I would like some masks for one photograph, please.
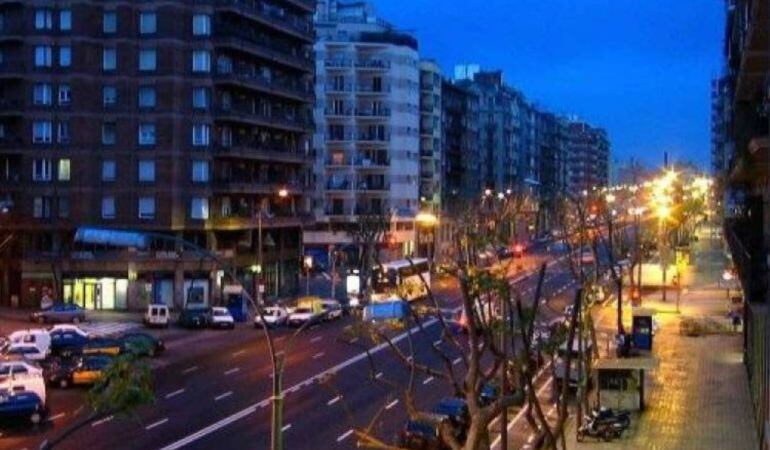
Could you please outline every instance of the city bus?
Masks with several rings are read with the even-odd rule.
[[[373,284],[372,301],[382,301],[400,298],[411,301],[427,298],[427,292],[430,287],[430,272],[428,260],[424,258],[415,258],[410,260],[404,259],[381,264],[375,267],[372,276]]]

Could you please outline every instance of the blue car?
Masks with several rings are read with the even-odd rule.
[[[77,324],[86,320],[86,311],[81,307],[72,303],[55,303],[52,307],[35,312],[30,314],[30,321],[42,324],[47,323],[56,323],[71,322]]]
[[[51,350],[53,354],[73,353],[77,353],[81,351],[84,345],[88,343],[90,338],[74,331],[57,330],[50,333],[51,341]]]
[[[0,419],[8,420],[17,419],[27,420],[35,424],[41,423],[45,415],[45,408],[43,403],[39,396],[33,392],[25,391],[11,393],[8,391],[0,391]]]

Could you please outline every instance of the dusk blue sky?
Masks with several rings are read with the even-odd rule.
[[[606,128],[610,136],[614,155],[624,161],[631,155],[651,164],[660,164],[664,149],[675,159],[687,159],[707,167],[709,155],[710,80],[720,73],[724,14],[724,0],[373,0],[379,15],[401,29],[413,31],[419,40],[421,56],[435,58],[450,77],[455,63],[478,62],[486,69],[502,69],[508,82],[523,91],[528,98],[555,112],[577,115],[596,125]]]

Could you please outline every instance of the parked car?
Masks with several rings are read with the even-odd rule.
[[[112,357],[105,355],[94,355],[90,356],[83,356],[78,362],[71,375],[71,385],[90,385],[95,383],[103,376],[104,372],[112,362]]]
[[[462,436],[464,438],[470,425],[470,416],[468,407],[466,401],[460,398],[450,397],[441,400],[432,408],[432,413],[448,417],[456,429]]]
[[[209,323],[210,327],[222,329],[222,328],[229,329],[233,329],[235,324],[234,319],[230,312],[227,308],[223,307],[212,307],[211,310],[211,314],[209,319]]]
[[[153,357],[165,351],[165,345],[163,341],[149,334],[140,332],[132,332],[121,335],[121,339],[123,343],[124,352],[138,356],[146,356]]]
[[[421,419],[415,420],[410,420],[405,423],[398,435],[398,446],[412,450],[448,450],[449,448],[441,439],[439,433],[439,429],[442,423],[449,420],[446,416],[433,414],[429,415],[425,414]]]
[[[179,325],[186,328],[204,328],[209,324],[210,308],[204,307],[202,308],[191,308],[183,309],[180,314],[178,320]]]
[[[50,332],[51,344],[51,353],[55,355],[59,355],[75,353],[81,353],[83,346],[89,342],[89,337],[73,330],[59,330]]]
[[[28,344],[36,346],[43,353],[49,352],[51,345],[51,336],[47,330],[41,328],[39,329],[35,329],[19,330],[12,333],[9,337],[10,345],[19,344]]]
[[[143,317],[143,323],[148,327],[159,327],[168,328],[170,321],[170,311],[168,305],[156,304],[148,305]]]
[[[0,419],[3,421],[23,419],[35,424],[41,423],[46,414],[46,410],[44,402],[37,393],[30,391],[22,391],[0,390]]]
[[[95,338],[89,340],[82,348],[82,355],[105,355],[114,356],[118,355],[124,351],[123,343],[119,340],[111,338]]]
[[[310,322],[311,324],[319,321],[322,317],[322,313],[316,312],[310,307],[297,307],[289,314],[288,321],[288,325],[298,327]]]
[[[17,392],[25,391],[35,393],[41,400],[44,406],[46,402],[46,388],[43,376],[43,369],[37,364],[17,358],[10,360],[0,362],[0,391]]]
[[[34,344],[28,343],[12,343],[5,351],[5,355],[17,356],[32,361],[43,361],[48,357],[50,350],[43,350]]]
[[[513,251],[508,247],[503,245],[501,245],[496,248],[498,259],[505,259],[512,258],[514,255]]]
[[[324,319],[329,321],[339,319],[341,319],[343,315],[343,310],[341,305],[338,301],[330,299],[326,299],[321,301],[321,306],[324,312]]]
[[[284,308],[277,306],[271,306],[263,309],[264,323],[269,327],[273,327],[283,325],[285,325],[288,319],[288,312]],[[255,328],[262,328],[262,317],[258,314],[256,314],[254,321]]]
[[[56,324],[48,328],[49,334],[55,332],[63,331],[67,331],[74,332],[85,337],[89,337],[89,333],[79,326],[74,324],[60,323],[61,324]]]
[[[56,303],[50,308],[34,312],[30,314],[30,321],[41,323],[71,322],[75,324],[86,321],[86,311],[81,307],[72,303]]]
[[[44,362],[43,371],[45,380],[48,385],[56,386],[62,388],[68,388],[72,383],[72,374],[82,359],[79,355],[78,357],[56,357],[45,363]]]
[[[487,406],[498,400],[500,394],[500,390],[498,386],[490,383],[485,383],[482,387],[479,394],[479,402],[481,406]]]

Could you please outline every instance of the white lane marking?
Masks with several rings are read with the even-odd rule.
[[[286,392],[290,393],[294,393],[298,392],[301,386],[299,385],[295,385],[295,386],[291,388]]]
[[[462,360],[462,358],[460,357],[456,358],[452,363],[454,365],[455,365],[459,364]]]
[[[434,347],[435,346],[439,346],[442,342],[442,340],[440,339],[433,342]]]
[[[185,392],[185,389],[183,388],[169,393],[164,396],[165,399],[168,399],[181,394]]]
[[[320,352],[312,356],[313,359],[318,359],[324,356],[325,353],[324,352]]]
[[[434,377],[432,376],[430,376],[423,381],[423,385],[427,385],[428,384],[434,380]]]
[[[383,374],[382,372],[378,372],[375,376],[375,379],[379,379],[382,378]]]
[[[168,418],[164,418],[162,419],[157,421],[145,427],[145,430],[150,430],[168,422],[169,420]]]
[[[292,424],[290,423],[286,425],[285,424],[282,428],[283,433],[284,432],[288,430],[292,427]]]
[[[273,341],[277,343],[277,342],[281,342],[281,341],[285,340],[286,336],[280,336],[276,338]]]
[[[524,416],[528,408],[522,408],[518,413],[508,425],[508,432],[511,433],[513,429],[516,425]],[[540,396],[542,392],[552,384],[554,378],[550,378],[536,393],[536,396]],[[499,448],[501,437],[502,436],[498,435],[492,444],[491,448],[495,449]]]
[[[224,399],[232,395],[233,393],[232,391],[228,391],[215,397],[214,400],[215,401],[219,401]]]
[[[337,442],[341,442],[351,435],[352,433],[353,435],[353,431],[354,430],[350,429],[344,433],[337,438]]]
[[[398,404],[399,403],[399,399],[395,399],[385,406],[385,409],[388,410],[392,408]]]
[[[281,356],[285,354],[285,351],[284,350],[280,350],[275,353],[276,356]]]
[[[327,405],[330,406],[331,406],[338,402],[341,398],[342,397],[338,395],[327,402]]]
[[[225,427],[240,419],[256,412],[258,406],[262,405],[265,400],[261,402],[250,406],[189,435],[171,443],[160,450],[177,450]],[[374,347],[370,348],[368,352],[362,352],[355,356],[313,376],[297,384],[299,386],[308,381],[313,381],[325,378],[327,376],[338,372],[358,362],[366,359],[371,355],[378,353],[390,347],[389,342],[384,342]],[[404,340],[410,334],[414,334],[420,331],[420,326],[414,326],[409,330],[402,333],[391,340],[391,343],[396,344]],[[432,318],[423,323],[422,327],[427,328],[432,326],[439,322],[436,318]],[[461,308],[455,308],[454,313],[460,312]]]
[[[93,427],[95,427],[105,423],[109,422],[113,420],[114,416],[111,415],[109,416],[94,422],[90,425]]]
[[[312,343],[314,343],[319,341],[323,338],[321,336],[317,336],[310,339],[311,344]]]
[[[67,414],[65,413],[60,413],[49,417],[47,420],[52,422],[53,421],[63,417]]]
[[[233,357],[236,357],[240,355],[245,353],[247,351],[245,349],[237,351],[232,354]]]
[[[236,373],[240,371],[240,369],[239,367],[235,367],[235,368],[230,369],[224,372],[224,375],[230,375]]]
[[[354,338],[349,341],[350,344],[354,344],[354,343],[358,342],[359,338],[357,337]]]
[[[319,328],[319,325],[313,325],[308,328],[311,330],[315,330]]]
[[[198,366],[192,366],[187,368],[182,371],[182,374],[187,374],[195,371],[198,370]]]

